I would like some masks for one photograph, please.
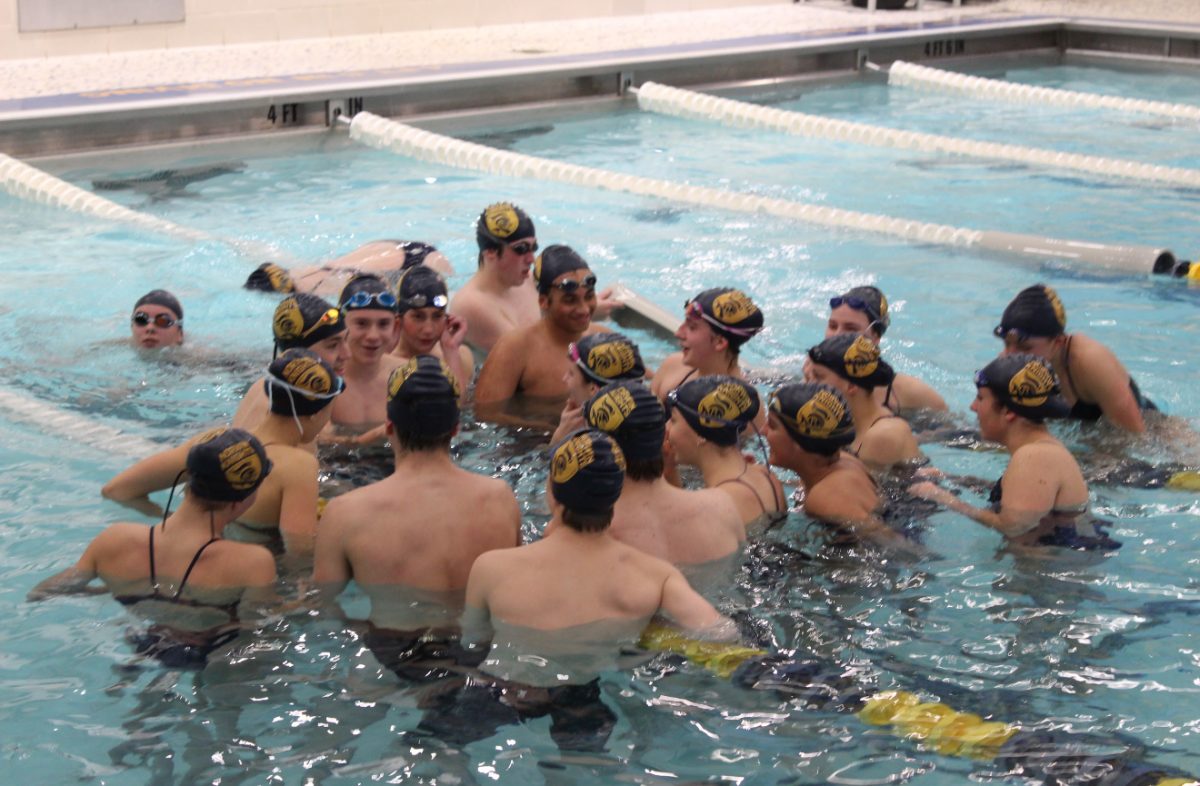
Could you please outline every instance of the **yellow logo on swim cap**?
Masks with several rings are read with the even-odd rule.
[[[611,341],[594,346],[589,352],[586,361],[587,367],[598,376],[610,379],[617,377],[630,371],[635,367],[636,362],[633,347],[627,343],[619,341]]]
[[[880,320],[885,320],[888,316],[888,301],[881,291],[879,294],[880,301],[879,308],[879,316]]]
[[[329,393],[333,386],[332,378],[329,372],[317,359],[308,357],[301,357],[289,361],[283,369],[280,378],[291,386],[320,395]]]
[[[1064,305],[1054,289],[1048,286],[1043,285],[1043,290],[1046,297],[1053,310],[1057,323],[1061,329],[1065,329],[1067,319]]]
[[[834,433],[845,415],[845,408],[840,399],[829,390],[820,390],[812,398],[799,408],[794,419],[801,435],[818,438],[827,438]]]
[[[732,383],[726,382],[720,384],[701,399],[696,408],[700,416],[699,421],[700,425],[712,428],[717,428],[727,425],[751,409],[752,402],[749,392],[742,386]],[[711,416],[720,420],[711,420]]]
[[[294,297],[288,297],[279,304],[274,313],[273,324],[274,335],[278,339],[287,340],[297,338],[302,334],[304,326],[304,319],[298,303]]]
[[[543,261],[543,254],[539,254],[535,259],[532,271],[532,277],[535,282],[541,282],[541,277]]]
[[[461,395],[461,391],[459,382],[456,376],[451,370],[448,365],[444,360],[439,359],[439,363],[441,368],[442,373],[446,378],[450,385],[456,399]]]
[[[289,293],[294,292],[295,289],[293,280],[287,270],[273,263],[268,263],[264,268],[273,290],[278,292]]]
[[[593,426],[607,432],[611,432],[619,428],[629,414],[635,409],[636,405],[632,394],[627,388],[619,387],[600,395],[592,404],[588,410],[587,417],[589,423]]]
[[[396,396],[406,380],[418,369],[418,357],[413,357],[408,362],[392,371],[389,377],[388,386],[388,400],[390,401]]]
[[[1030,361],[1009,380],[1008,390],[1011,400],[1018,405],[1029,407],[1038,407],[1045,403],[1048,397],[1052,393],[1056,383],[1052,371],[1040,361]]]
[[[588,433],[579,434],[560,445],[553,455],[551,465],[551,473],[553,482],[559,484],[567,482],[572,478],[582,469],[590,465],[595,459],[592,437]]]
[[[489,233],[500,238],[507,238],[517,231],[520,221],[519,215],[513,205],[506,203],[498,203],[490,206],[485,210],[484,217],[485,226]]]
[[[758,312],[758,308],[747,295],[738,290],[732,290],[715,297],[712,303],[713,316],[721,322],[728,325],[734,325],[743,321]]]
[[[259,454],[249,442],[243,440],[223,449],[219,455],[220,466],[226,480],[234,490],[243,491],[254,487],[262,476],[263,467]]]
[[[855,378],[862,378],[870,375],[878,368],[880,353],[879,348],[865,337],[859,335],[846,350],[843,356],[843,362],[846,373]]]

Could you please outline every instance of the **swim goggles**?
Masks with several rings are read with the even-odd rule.
[[[538,251],[540,245],[535,241],[527,241],[523,240],[508,244],[508,248],[512,250],[516,255],[523,256]]]
[[[390,310],[395,310],[398,304],[398,299],[389,291],[375,292],[358,291],[343,301],[340,306],[344,310],[369,308],[373,302],[383,309]]]
[[[405,298],[400,301],[406,308],[423,308],[429,306],[441,309],[446,307],[448,303],[448,299],[446,295],[440,294],[430,297],[422,293],[418,293],[409,297]]]
[[[685,301],[684,308],[686,318],[694,318],[703,320],[723,332],[740,337],[754,337],[761,328],[740,328],[728,325],[705,312],[700,303],[694,299]]]
[[[592,371],[592,370],[583,359],[576,342],[571,342],[568,346],[568,357],[580,370],[586,378],[593,382],[602,386],[606,385],[612,382],[613,380],[605,378]]]
[[[570,295],[576,293],[581,287],[586,289],[590,292],[594,292],[597,281],[596,275],[589,275],[581,281],[573,279],[569,279],[552,284],[551,287],[559,290],[565,294]]]
[[[331,307],[323,313],[319,319],[312,325],[299,334],[299,338],[304,339],[321,327],[326,325],[335,324],[339,321],[341,312],[338,308]]]
[[[994,336],[1003,340],[1007,343],[1011,341],[1020,344],[1034,337],[1016,328],[1007,328],[1003,325],[997,325],[992,331]]]
[[[182,323],[182,320],[177,320],[169,315],[164,313],[157,314],[152,317],[147,313],[143,311],[137,311],[132,318],[132,322],[139,327],[146,327],[152,322],[156,328],[167,329]]]

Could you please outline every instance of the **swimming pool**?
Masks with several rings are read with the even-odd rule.
[[[107,597],[68,598],[28,606],[22,596],[38,579],[68,564],[102,523],[125,515],[97,498],[98,485],[128,461],[17,422],[6,422],[0,490],[0,605],[13,620],[0,645],[0,726],[13,782],[343,782],[462,779],[591,782],[719,779],[750,783],[953,783],[994,774],[987,764],[938,756],[845,715],[797,709],[772,693],[742,691],[694,667],[666,668],[661,661],[603,678],[603,694],[620,719],[605,757],[563,759],[549,739],[543,719],[461,749],[412,733],[420,714],[413,691],[399,690],[339,621],[301,613],[272,623],[258,648],[201,677],[128,666],[127,617]],[[1197,344],[1196,293],[1175,282],[1021,263],[813,228],[766,217],[728,214],[563,185],[509,180],[426,165],[352,145],[335,134],[315,154],[281,157],[228,150],[152,151],[136,161],[57,166],[72,182],[212,161],[246,160],[244,171],[188,186],[181,194],[106,193],[120,203],[215,235],[272,243],[292,257],[314,261],[377,237],[425,238],[446,251],[464,278],[473,265],[472,221],[487,202],[510,198],[534,214],[540,241],[575,245],[607,281],[619,279],[674,311],[685,296],[711,285],[734,283],[754,293],[770,328],[745,349],[749,364],[783,374],[797,373],[805,349],[820,338],[828,298],[855,283],[877,283],[895,310],[884,357],[935,385],[966,422],[972,373],[998,351],[990,330],[1010,296],[1036,279],[1058,288],[1071,326],[1108,342],[1159,406],[1196,424],[1200,413],[1189,349]],[[939,513],[926,528],[925,543],[938,557],[916,564],[807,559],[775,543],[805,546],[799,517],[752,554],[728,603],[758,642],[873,674],[874,685],[926,692],[956,707],[1030,725],[1138,739],[1153,762],[1200,772],[1200,717],[1189,701],[1200,681],[1197,632],[1200,505],[1192,494],[1097,486],[1092,500],[1126,545],[1111,559],[1032,562],[1000,550],[1000,537],[957,516]],[[245,384],[266,365],[272,299],[238,288],[254,264],[219,242],[191,245],[0,196],[4,315],[0,353],[16,390],[148,439],[165,442],[229,416]],[[631,112],[472,132],[477,139],[549,158],[951,224],[1114,242],[1161,243],[1190,258],[1197,194],[779,136]],[[775,105],[918,129],[1197,167],[1192,128],[1074,112],[988,105],[900,91],[868,79],[769,97]],[[184,301],[189,342],[212,355],[186,368],[142,360],[120,343],[133,299],[156,285],[171,288]],[[1009,78],[1200,103],[1200,78],[1178,73],[1168,81],[1136,69],[1008,68]],[[471,428],[464,437],[466,463],[513,480],[534,524],[540,511],[541,457],[525,440]],[[946,470],[995,478],[1004,456],[929,445],[935,463]],[[647,360],[660,360],[670,347],[640,335]],[[1143,454],[1162,459],[1168,449],[1148,446]]]

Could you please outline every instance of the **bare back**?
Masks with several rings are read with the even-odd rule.
[[[627,481],[616,505],[611,533],[614,538],[647,553],[676,565],[693,565],[711,562],[735,553],[745,539],[745,528],[742,516],[733,500],[721,489],[686,490],[675,487],[661,479],[654,481]]]
[[[500,337],[513,330],[536,323],[540,316],[536,289],[529,283],[496,292],[487,291],[480,285],[478,273],[455,293],[449,305],[449,312],[465,319],[468,326],[466,341],[473,346],[488,352]]]

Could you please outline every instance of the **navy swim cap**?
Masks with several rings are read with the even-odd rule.
[[[307,348],[326,338],[339,334],[346,329],[341,311],[319,296],[307,293],[298,293],[286,297],[276,308],[273,319],[273,333],[277,348],[281,350],[299,347]]]
[[[432,355],[418,355],[391,373],[388,382],[387,414],[389,419],[398,431],[422,437],[439,437],[450,434],[459,422],[458,400],[461,390],[457,379],[445,363]]]
[[[1067,319],[1064,306],[1054,289],[1043,284],[1036,284],[1021,291],[1008,305],[1004,310],[1000,324],[993,331],[997,337],[1005,338],[1010,331],[1034,337],[1054,337],[1062,334],[1065,330]]]
[[[891,384],[895,378],[895,373],[891,366],[881,358],[879,347],[861,334],[845,333],[828,338],[808,350],[808,354],[812,362],[827,368],[846,381],[867,389]]]
[[[814,383],[793,383],[784,385],[773,392],[769,398],[769,408],[779,419],[794,441],[804,450],[832,457],[840,448],[852,443],[855,438],[855,431],[848,404],[840,392],[826,385]]]
[[[391,311],[395,313],[397,305],[396,297],[382,278],[369,274],[361,274],[353,277],[344,286],[339,296],[339,308],[345,312],[370,309]]]
[[[398,313],[403,314],[413,308],[433,307],[443,309],[448,306],[448,291],[445,281],[439,273],[431,268],[420,266],[414,266],[404,271],[397,284]]]
[[[587,335],[570,345],[569,356],[587,380],[603,386],[615,381],[640,380],[645,377],[645,367],[638,348],[634,342],[622,334],[610,332]]]
[[[757,391],[749,384],[733,377],[721,375],[710,375],[690,380],[669,393],[667,399],[667,413],[676,408],[690,427],[701,437],[721,446],[735,445],[745,427],[754,421],[760,410],[760,401]]]
[[[532,275],[537,285],[538,291],[543,294],[548,293],[555,280],[562,275],[582,269],[588,269],[590,265],[576,252],[566,245],[557,244],[546,247],[535,260],[532,271]]]
[[[201,499],[214,502],[240,502],[254,493],[272,469],[272,462],[268,459],[263,446],[256,437],[241,429],[221,428],[206,433],[189,450],[186,460],[189,493]]]
[[[533,222],[525,211],[509,203],[496,203],[487,207],[481,214],[476,224],[477,242],[480,250],[496,249],[525,238],[532,237],[536,234]]]
[[[749,297],[740,290],[729,288],[714,288],[703,291],[685,303],[685,315],[698,317],[708,323],[713,330],[726,339],[733,348],[739,347],[759,332],[764,327],[764,317],[762,313]]]
[[[622,491],[626,463],[621,448],[609,435],[597,430],[582,429],[569,435],[550,450],[550,469],[551,491],[555,499],[568,510],[584,514],[602,514],[611,511]]]
[[[184,314],[181,304],[177,298],[168,291],[161,289],[156,289],[147,293],[137,300],[134,306],[134,310],[143,305],[148,304],[157,305],[171,310],[174,314],[178,322],[182,322]]]
[[[879,336],[883,336],[890,324],[890,319],[888,302],[881,290],[873,286],[860,286],[851,289],[841,295],[831,298],[830,303],[831,310],[843,305],[862,312],[871,320],[868,328],[873,327]]]
[[[623,381],[613,383],[601,389],[584,404],[583,410],[585,422],[591,427],[606,432],[615,438],[625,456],[632,461],[654,460],[661,457],[665,428],[664,409],[659,401],[645,384],[639,381]]]
[[[244,288],[256,291],[290,293],[295,291],[294,281],[287,270],[276,264],[268,262],[262,264],[251,273],[244,284]]]
[[[319,412],[331,403],[344,389],[344,380],[335,373],[332,367],[311,351],[295,347],[282,353],[270,364],[264,387],[273,414],[308,416]]]
[[[1015,413],[1034,421],[1040,421],[1046,418],[1063,418],[1070,412],[1070,406],[1061,395],[1058,380],[1050,365],[1044,359],[1028,354],[1016,354],[998,357],[975,374],[976,387],[989,389],[1003,405]]]

